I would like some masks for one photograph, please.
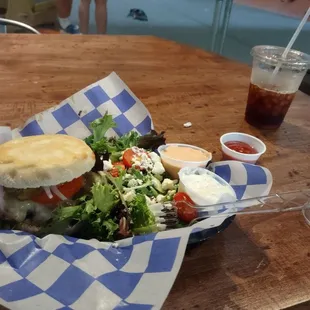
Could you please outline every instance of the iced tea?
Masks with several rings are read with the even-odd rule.
[[[283,121],[286,114],[295,96],[296,92],[280,92],[280,91],[263,88],[251,83],[250,84],[248,98],[245,116],[246,121],[250,124],[256,127],[264,129],[275,129],[279,127]]]
[[[310,62],[310,58],[307,54],[294,50],[290,50],[284,58],[284,48],[275,46],[263,45],[252,47],[251,54],[253,57],[253,61],[251,77],[248,98],[245,116],[246,121],[256,127],[264,129],[276,129],[281,125],[300,85],[307,71]]]

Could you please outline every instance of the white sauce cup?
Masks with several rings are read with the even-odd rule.
[[[212,172],[204,168],[195,168],[185,167],[180,170],[179,175],[179,192],[184,192],[188,194],[193,201],[197,206],[206,206],[216,204],[224,203],[233,202],[237,200],[235,192],[233,188],[223,179],[219,176]],[[193,186],[193,185],[187,177],[191,175],[205,175],[210,178],[214,179],[219,185],[223,189],[218,191],[218,187],[213,193],[211,188],[207,189],[202,193],[201,191],[197,191]],[[209,207],[207,211],[217,211],[214,207]]]

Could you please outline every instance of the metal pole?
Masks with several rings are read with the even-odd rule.
[[[213,17],[212,30],[212,36],[211,47],[211,51],[216,52],[216,44],[217,36],[219,28],[221,13],[222,8],[223,0],[215,0],[215,5]]]
[[[225,7],[223,21],[221,33],[221,39],[220,43],[219,54],[221,55],[223,50],[224,44],[226,37],[228,26],[230,21],[230,17],[233,3],[233,0],[226,0],[225,5]]]

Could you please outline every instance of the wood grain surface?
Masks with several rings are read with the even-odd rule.
[[[150,110],[157,130],[166,130],[168,141],[195,144],[212,152],[215,160],[221,160],[219,138],[224,132],[241,131],[252,134],[262,139],[267,144],[267,150],[260,163],[271,170],[274,177],[273,191],[283,191],[310,187],[310,97],[298,93],[283,124],[278,131],[259,131],[245,123],[244,116],[250,73],[249,67],[200,50],[157,38],[140,36],[116,36],[0,35],[0,125],[18,126],[32,115],[58,103],[75,92],[115,71]],[[163,308],[170,309],[281,309],[303,304],[310,310],[310,229],[299,212],[284,215],[255,216],[240,216],[227,230],[188,253],[172,290]],[[192,128],[183,128],[183,123],[189,121],[193,123]]]

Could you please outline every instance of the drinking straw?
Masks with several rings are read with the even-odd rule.
[[[310,6],[300,23],[292,37],[284,51],[281,58],[284,59],[286,58],[289,52],[296,40],[300,32],[307,21],[310,15]],[[279,61],[276,67],[273,72],[271,78],[271,80],[272,82],[279,71],[279,70],[282,64],[282,61]]]

